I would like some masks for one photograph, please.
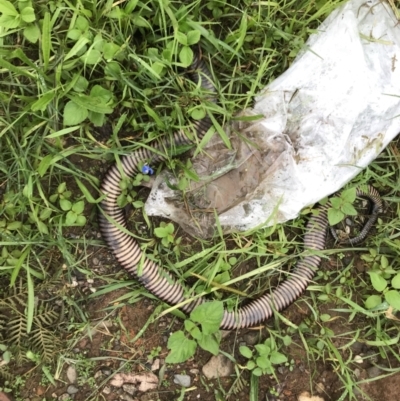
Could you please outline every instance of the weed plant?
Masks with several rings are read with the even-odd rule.
[[[254,95],[287,69],[314,29],[342,1],[280,0],[273,2],[256,2],[252,0],[125,1],[99,0],[0,0],[0,340],[2,363],[0,367],[0,388],[19,392],[12,366],[24,366],[23,375],[31,373],[32,363],[50,383],[56,382],[74,344],[91,327],[84,306],[88,296],[95,300],[113,290],[129,286],[130,292],[117,300],[108,316],[126,302],[133,303],[150,295],[105,259],[111,270],[96,273],[91,258],[105,247],[98,234],[96,217],[100,182],[108,166],[120,158],[158,138],[168,138],[182,126],[190,133],[190,118],[200,118],[207,113],[213,115],[217,133],[228,143],[222,128],[235,114],[252,104]],[[310,316],[297,325],[278,314],[267,326],[274,338],[292,338],[291,345],[305,349],[310,370],[319,360],[332,367],[342,382],[341,399],[354,399],[358,382],[353,373],[351,345],[358,341],[373,347],[380,356],[389,361],[388,375],[399,371],[399,332],[396,315],[399,305],[397,264],[400,256],[399,219],[399,163],[398,142],[394,141],[378,159],[348,186],[371,183],[383,194],[385,210],[367,244],[356,249],[327,250],[322,253],[327,259],[331,254],[336,267],[320,270],[314,283],[298,303],[312,311]],[[287,224],[228,236],[218,235],[210,241],[187,240],[184,233],[168,222],[153,223],[143,212],[143,192],[138,184],[147,179],[142,176],[125,183],[119,202],[121,206],[131,205],[131,226],[148,257],[158,261],[183,281],[189,278],[194,294],[211,293],[217,305],[224,299],[225,307],[236,308],[240,296],[255,297],[269,290],[271,285],[288,274],[286,266],[293,265],[302,252],[302,234],[307,219],[305,215]],[[185,77],[184,71],[191,63],[194,52],[201,52],[217,85],[218,105],[206,103],[207,97]],[[205,348],[215,353],[220,335],[205,325],[200,332],[201,321],[196,314],[185,320],[185,332],[181,331],[172,338],[184,341],[191,347],[189,354],[209,336]],[[287,361],[285,343],[279,343],[279,352],[264,343],[254,350],[241,350],[249,358],[255,358],[249,367],[258,374],[274,372],[273,363]],[[74,277],[78,274],[102,280],[97,292],[87,296],[74,289]],[[344,315],[350,331],[336,334],[331,324],[337,313]],[[190,164],[171,157],[167,164],[181,167],[181,178],[192,179]],[[346,255],[358,251],[368,274],[358,271]],[[239,352],[229,357],[236,361],[237,385],[244,388]],[[347,198],[331,214],[340,215],[352,207]],[[159,308],[134,339],[140,338],[160,312]],[[181,361],[172,351],[169,362]],[[196,146],[199,152],[209,137]],[[251,397],[257,397],[255,387],[251,388]],[[252,375],[251,383],[258,386],[258,380]],[[261,356],[273,352],[266,362]],[[187,149],[174,149],[179,154]]]

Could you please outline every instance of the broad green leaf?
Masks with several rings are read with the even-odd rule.
[[[91,90],[90,93],[90,97],[96,97],[102,99],[106,104],[112,97],[112,92],[109,90],[99,85],[94,85]]]
[[[251,349],[249,347],[245,346],[240,346],[239,348],[239,352],[245,357],[250,359],[251,358],[253,353]]]
[[[255,362],[253,360],[249,360],[246,365],[246,368],[249,370],[253,370],[256,366]]]
[[[194,58],[193,52],[191,48],[187,46],[183,46],[179,54],[179,59],[183,66],[185,67],[189,67],[193,61],[193,56]]]
[[[165,227],[158,227],[154,229],[154,234],[159,238],[163,238],[167,236],[168,234]]]
[[[205,335],[214,333],[218,331],[223,317],[223,306],[222,302],[218,301],[212,301],[200,305],[193,310],[190,315],[190,319],[201,324],[203,334]]]
[[[46,224],[42,221],[41,222],[40,220],[36,222],[37,225],[40,233],[47,235],[49,234],[48,228]]]
[[[331,204],[333,208],[338,209],[340,208],[343,202],[341,198],[335,197],[333,197],[329,199]]]
[[[125,15],[124,11],[118,6],[116,6],[112,8],[108,15],[110,18],[114,18],[119,19],[123,18]]]
[[[2,15],[7,15],[14,16],[18,15],[18,12],[10,1],[4,0],[0,0],[0,12],[4,14]]]
[[[29,41],[32,43],[36,43],[38,40],[40,36],[40,30],[38,26],[34,24],[28,24],[30,25],[26,26],[23,32],[24,37]]]
[[[187,38],[186,34],[183,33],[179,31],[176,31],[175,33],[175,37],[178,42],[184,46],[187,46],[188,44]]]
[[[72,205],[72,211],[73,211],[77,214],[81,214],[83,212],[84,208],[84,201],[78,201]]]
[[[75,224],[75,223],[77,219],[77,214],[70,210],[67,214],[65,223],[67,226],[71,226],[71,225]]]
[[[53,211],[51,210],[53,209],[48,208],[44,208],[40,213],[39,217],[41,221],[46,220],[51,216],[51,215]]]
[[[203,349],[213,354],[214,355],[218,355],[219,351],[219,343],[216,338],[214,334],[204,335],[204,333],[198,341],[198,345]]]
[[[285,336],[284,336],[282,340],[283,340],[283,344],[286,346],[287,346],[291,345],[292,341],[291,337],[287,335]]]
[[[371,271],[369,273],[371,280],[373,286],[376,291],[381,292],[387,287],[387,282],[382,276],[375,272]]]
[[[344,200],[349,203],[353,203],[355,201],[356,197],[356,189],[355,187],[343,191],[341,192],[340,197]]]
[[[73,87],[74,91],[79,92],[79,93],[83,92],[88,88],[89,84],[88,80],[84,77],[80,75],[79,75]]]
[[[252,374],[259,377],[260,376],[264,373],[263,372],[261,368],[258,367],[256,368],[253,370],[252,369]]]
[[[341,211],[346,215],[352,216],[356,216],[358,213],[357,211],[351,203],[344,203],[341,208]]]
[[[397,274],[397,275],[393,277],[391,283],[393,288],[398,289],[400,289],[400,273]]]
[[[330,320],[331,316],[328,314],[322,314],[321,313],[320,318],[322,322],[326,322]]]
[[[196,30],[192,30],[187,33],[187,45],[190,46],[191,46],[199,42],[200,40],[201,35],[200,31]]]
[[[105,114],[93,112],[94,111],[89,111],[88,115],[89,119],[93,124],[93,125],[97,127],[101,127],[104,125],[105,119]]]
[[[281,353],[280,353],[277,351],[272,351],[270,357],[270,362],[273,364],[281,364],[287,362],[287,357]]]
[[[21,18],[19,14],[14,16],[10,15],[7,15],[3,14],[0,18],[0,27],[3,27],[9,29],[13,29],[19,27],[19,26],[21,22]]]
[[[265,369],[267,369],[271,367],[271,363],[267,357],[263,355],[256,358],[256,362],[257,366],[264,370]]]
[[[60,199],[60,206],[63,211],[67,211],[71,210],[72,206],[72,204],[69,200],[65,199]]]
[[[345,216],[340,210],[334,208],[330,208],[329,210],[328,208],[328,217],[329,223],[332,227],[333,226],[341,221],[342,221]]]
[[[382,299],[381,296],[377,295],[370,295],[365,301],[365,307],[368,309],[372,309],[381,304],[382,303]]]
[[[85,216],[81,215],[77,216],[75,223],[78,226],[84,226],[86,224],[86,220],[87,221]]]
[[[70,29],[67,34],[67,38],[71,39],[72,40],[76,41],[81,37],[82,33],[79,29]]]
[[[151,64],[151,67],[154,72],[154,75],[159,76],[162,72],[164,68],[164,64],[160,62],[155,62]]]
[[[74,28],[76,28],[83,32],[87,30],[89,28],[89,24],[88,20],[84,17],[80,15],[80,16],[77,17]]]
[[[266,344],[259,344],[255,345],[255,347],[256,351],[257,350],[260,355],[266,355],[270,354],[271,350],[271,348]]]
[[[169,234],[173,234],[174,230],[174,225],[172,223],[168,223],[165,228],[167,233]]]
[[[13,221],[15,222],[12,222],[8,224],[7,225],[7,229],[11,231],[19,229],[22,227],[22,222],[18,221]]]
[[[108,61],[110,61],[119,50],[120,48],[121,47],[113,43],[105,43],[104,47],[103,48],[103,54],[104,58]]]
[[[34,9],[31,7],[26,7],[21,10],[21,16],[22,20],[26,22],[26,23],[30,23],[34,22],[36,18],[35,16]]]
[[[202,334],[200,330],[196,324],[190,320],[186,319],[184,323],[185,328],[190,334],[194,339],[198,340],[202,338]]]
[[[100,51],[93,48],[90,48],[86,53],[81,56],[81,60],[86,64],[91,65],[97,64],[101,59],[101,55]]]
[[[389,291],[385,293],[385,298],[388,303],[394,308],[397,310],[400,310],[400,293],[396,290],[389,290]]]
[[[196,108],[192,110],[190,114],[192,119],[196,120],[200,120],[204,118],[206,115],[206,111],[201,107],[196,107]]]
[[[5,351],[2,355],[3,362],[4,361],[7,365],[10,362],[11,358],[11,352],[9,351]]]
[[[95,96],[90,96],[82,94],[80,94],[73,96],[67,96],[80,107],[97,113],[108,114],[113,113],[113,108],[107,106],[101,97]]]
[[[179,363],[183,362],[187,360],[193,356],[196,350],[197,345],[195,341],[188,339],[182,331],[177,331],[170,336],[168,340],[167,346],[171,351],[166,358],[166,363]]]
[[[88,110],[85,108],[79,105],[73,101],[70,101],[65,105],[64,110],[64,125],[70,126],[71,125],[75,125],[80,123],[86,119],[88,115]]]

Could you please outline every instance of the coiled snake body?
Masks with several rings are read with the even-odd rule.
[[[154,141],[148,147],[139,149],[131,154],[123,157],[119,166],[115,164],[109,169],[101,185],[101,190],[106,196],[100,205],[99,222],[101,233],[106,243],[110,247],[121,266],[135,277],[153,294],[173,306],[189,299],[187,295],[189,291],[161,266],[145,257],[133,236],[128,233],[124,211],[117,204],[117,199],[121,192],[120,183],[123,177],[132,177],[141,171],[142,164],[149,163],[154,166],[168,158],[164,154],[165,150],[175,146],[193,144],[187,137],[182,129],[174,134],[173,140]],[[274,310],[281,311],[294,302],[305,290],[313,278],[320,265],[321,257],[311,252],[298,262],[289,278],[277,286],[275,290],[266,294],[233,312],[224,311],[221,329],[229,329],[249,327],[268,319],[273,315]],[[327,215],[330,204],[329,202],[318,208],[319,213],[310,217],[304,237],[304,247],[312,251],[322,251],[325,247],[327,229],[329,225]],[[354,244],[362,241],[377,218],[382,209],[382,203],[378,192],[372,187],[368,187],[367,192],[357,188],[357,196],[368,199],[372,204],[372,208],[369,219],[359,235],[348,242]],[[196,56],[189,72],[190,78],[204,89],[211,93],[216,93],[206,65]],[[197,137],[200,141],[212,124],[209,116],[201,120],[193,123]],[[181,308],[184,312],[189,313],[198,305],[207,301],[203,298],[199,298],[184,304]],[[210,101],[216,101],[213,96]]]

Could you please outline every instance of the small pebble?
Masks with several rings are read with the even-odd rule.
[[[66,393],[61,394],[58,398],[58,401],[65,401],[70,400],[70,394]]]
[[[131,384],[124,384],[122,387],[125,392],[131,395],[133,395],[136,391],[137,393],[137,387],[136,389],[135,385]]]
[[[243,337],[246,344],[252,346],[256,344],[260,341],[260,335],[259,331],[253,331],[244,335]]]
[[[285,372],[288,370],[287,367],[283,366],[279,366],[277,369],[277,371],[281,374],[287,373]]]
[[[198,369],[192,368],[194,369],[190,369],[190,373],[196,375],[198,375],[200,373],[199,369]]]
[[[73,385],[69,385],[67,389],[67,393],[71,395],[74,394],[75,394],[80,390],[77,387]]]
[[[160,367],[160,359],[156,358],[158,359],[155,359],[151,366],[151,370],[154,371],[159,369]]]
[[[178,374],[174,375],[174,383],[182,386],[183,387],[189,387],[191,384],[191,377],[187,375],[183,375]]]
[[[367,369],[367,373],[369,378],[375,378],[381,375],[382,374],[382,370],[378,367],[377,366],[373,366]]]
[[[112,372],[111,371],[110,369],[106,368],[102,368],[101,371],[105,376],[110,376]]]
[[[99,263],[99,259],[97,258],[93,258],[92,261],[93,265],[97,266]]]
[[[109,386],[105,386],[102,391],[103,393],[107,395],[111,393],[111,388]]]
[[[66,373],[68,381],[73,384],[74,383],[76,382],[77,378],[77,374],[76,370],[74,366],[70,365],[67,370]]]
[[[350,349],[355,353],[361,353],[363,351],[364,345],[363,343],[356,341],[350,346]]]
[[[232,361],[223,355],[220,354],[216,356],[212,356],[210,360],[202,367],[202,373],[209,379],[221,377],[227,377],[231,375],[233,371],[233,365]]]
[[[357,364],[361,364],[363,363],[363,359],[360,355],[356,355],[354,358],[354,362],[359,363]]]
[[[100,370],[98,370],[94,375],[94,379],[98,379],[103,376],[103,372]]]

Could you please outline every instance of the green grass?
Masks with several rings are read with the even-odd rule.
[[[235,114],[252,104],[253,96],[288,68],[309,35],[340,1],[298,1],[256,2],[248,0],[170,2],[166,0],[152,1],[10,1],[0,0],[0,132],[0,293],[0,352],[11,361],[0,368],[0,387],[13,389],[17,394],[33,365],[45,378],[57,381],[61,370],[70,359],[70,351],[83,333],[90,332],[91,322],[85,310],[87,299],[93,302],[118,289],[130,286],[130,291],[106,310],[110,317],[125,304],[132,304],[151,296],[110,262],[106,262],[110,270],[93,269],[93,258],[105,249],[97,233],[97,204],[100,199],[99,185],[106,169],[115,159],[190,124],[188,116],[195,115],[204,97],[184,75],[184,69],[191,61],[191,46],[200,49],[217,84],[218,105],[204,104],[221,126],[230,121]],[[353,399],[356,382],[350,362],[354,356],[348,347],[356,340],[370,344],[382,358],[391,362],[388,375],[399,371],[399,329],[386,307],[367,310],[364,303],[371,295],[379,295],[368,274],[359,271],[342,256],[355,249],[325,251],[337,265],[319,272],[315,281],[298,303],[312,314],[298,325],[280,315],[268,322],[268,329],[279,345],[280,352],[290,352],[281,341],[289,335],[293,339],[291,347],[306,350],[310,369],[320,360],[333,368],[343,384],[342,399]],[[237,292],[254,297],[268,290],[279,276],[283,277],[302,251],[302,235],[307,215],[283,225],[206,240],[190,240],[175,226],[172,233],[144,215],[141,202],[134,204],[131,220],[132,229],[150,257],[157,260],[183,280],[190,278],[196,293],[211,290],[216,300],[222,297],[221,284],[233,286],[226,302],[230,308],[238,304]],[[389,290],[400,257],[399,218],[399,163],[398,142],[394,141],[376,161],[356,178],[351,185],[372,183],[382,194],[388,208],[367,243],[357,248],[369,269],[377,272],[389,283],[380,293]],[[97,292],[82,294],[70,286],[77,274],[98,280]],[[333,326],[338,312],[349,325],[349,330],[336,336]],[[230,356],[235,360],[238,383],[245,363],[237,353]],[[148,325],[158,317],[159,309],[136,336],[145,336]],[[14,377],[13,367],[29,366]],[[253,377],[252,398],[259,382]],[[83,362],[81,366],[92,367],[92,361]],[[58,330],[50,330],[57,320]]]

